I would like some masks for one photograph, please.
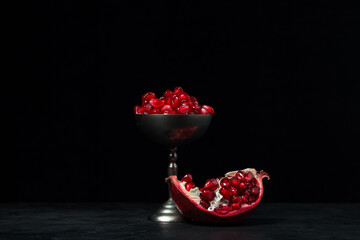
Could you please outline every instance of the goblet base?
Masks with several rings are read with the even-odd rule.
[[[174,202],[171,197],[166,201],[166,202],[161,205],[161,207],[156,210],[153,214],[148,217],[148,221],[149,220],[162,223],[170,223],[183,222],[186,220],[185,219],[178,210]]]

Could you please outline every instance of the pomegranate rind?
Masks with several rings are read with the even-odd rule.
[[[226,214],[219,214],[214,211],[210,211],[202,207],[196,199],[190,197],[190,195],[184,188],[181,184],[181,180],[180,182],[175,175],[168,177],[167,180],[169,184],[169,188],[173,199],[180,213],[186,218],[195,221],[210,224],[235,224],[239,223],[249,216],[255,209],[260,202],[262,198],[264,191],[262,180],[262,178],[267,177],[269,180],[269,175],[262,171],[258,172],[254,169],[247,168],[241,171],[251,171],[260,184],[260,192],[258,197],[256,201],[251,204],[243,204],[239,210],[233,210]],[[228,177],[235,176],[237,171],[231,171],[224,176]]]

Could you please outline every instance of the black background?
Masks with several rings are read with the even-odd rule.
[[[0,165],[1,201],[163,201],[168,197],[165,183],[168,149],[150,141],[136,128],[133,116],[133,106],[140,103],[141,95],[149,90],[161,95],[164,90],[182,86],[186,92],[197,97],[200,103],[213,106],[216,112],[209,130],[199,141],[178,149],[179,176],[190,172],[199,186],[208,178],[220,176],[229,171],[251,167],[268,171],[272,179],[265,183],[264,201],[271,202],[287,201],[302,202],[359,202],[359,118],[360,105],[359,92],[358,54],[359,28],[357,24],[359,5],[346,5],[336,1],[235,1],[203,1],[160,3],[129,1],[43,1],[24,3],[7,10],[9,15],[5,22],[6,58],[5,73],[11,73],[2,79],[4,140]]]

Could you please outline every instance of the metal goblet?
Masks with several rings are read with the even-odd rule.
[[[207,114],[203,115],[198,114],[186,115],[175,114],[171,115],[157,114],[135,114],[136,125],[141,131],[151,139],[158,143],[168,146],[170,150],[168,172],[168,176],[177,175],[177,166],[176,162],[177,158],[177,147],[186,144],[188,144],[199,138],[207,131],[212,119],[212,115]],[[184,221],[184,219],[176,207],[176,206],[169,192],[169,199],[158,209],[151,215],[150,215],[148,219],[154,221],[167,223]]]

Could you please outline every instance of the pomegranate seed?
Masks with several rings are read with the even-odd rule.
[[[142,105],[144,105],[148,103],[148,102],[151,98],[155,98],[155,93],[151,92],[149,92],[145,93],[142,97]]]
[[[240,197],[238,196],[233,196],[230,198],[230,202],[235,203],[242,203],[242,201]]]
[[[243,203],[247,203],[248,201],[248,197],[246,196],[240,196],[242,204]]]
[[[226,178],[223,178],[220,182],[220,186],[223,187],[229,187],[230,186],[229,179],[225,177]]]
[[[205,105],[203,105],[202,108],[206,109],[209,114],[214,114],[214,110],[211,106]]]
[[[189,107],[189,109],[193,109],[193,105],[190,101],[184,100],[186,101],[182,101],[182,105],[185,105]]]
[[[210,205],[207,201],[202,200],[200,201],[200,205],[201,205],[206,209],[207,209],[211,206]]]
[[[215,207],[215,212],[217,212],[219,214],[226,214],[230,211],[227,210],[216,208]]]
[[[141,107],[138,111],[138,114],[147,114],[147,111],[145,107]]]
[[[178,86],[179,87],[175,87],[174,90],[174,94],[181,93],[183,93],[183,91],[182,87]]]
[[[202,187],[198,189],[200,190],[199,191],[201,192],[205,189]]]
[[[164,100],[162,100],[157,98],[153,98],[149,100],[149,102],[151,105],[152,106],[156,108],[157,108],[161,107],[164,103]]]
[[[230,179],[230,186],[237,188],[239,186],[240,182],[240,180],[238,178],[234,177]]]
[[[141,107],[142,106],[136,105],[134,108],[134,113],[137,114],[138,114],[138,112]]]
[[[204,183],[204,188],[207,189],[212,190],[210,191],[215,191],[218,187],[218,183],[216,179],[214,178],[212,179],[210,179],[206,180],[205,185]]]
[[[183,92],[184,93],[180,93],[179,98],[181,101],[188,100],[190,100],[190,97],[187,93]]]
[[[230,205],[233,210],[239,210],[241,207],[242,206],[238,203],[231,203]]]
[[[185,114],[188,113],[189,109],[189,106],[182,104],[184,105],[182,105],[177,108],[177,112],[181,114]]]
[[[233,209],[228,205],[226,204],[221,204],[217,207],[220,209],[230,211]]]
[[[176,114],[176,111],[172,110],[167,110],[162,113],[166,115],[171,114]]]
[[[193,103],[193,107],[195,110],[199,110],[200,112],[201,108],[201,106],[198,102],[194,102],[196,103]]]
[[[197,99],[195,98],[197,97],[191,96],[190,99],[191,100],[193,104],[198,103]]]
[[[232,195],[232,193],[230,189],[228,188],[224,188],[223,186],[220,190],[220,194],[224,196],[222,197],[227,200],[229,200]]]
[[[190,191],[190,189],[195,188],[195,183],[193,182],[189,182],[185,184],[185,189],[188,191]]]
[[[200,198],[207,201],[212,201],[215,197],[216,196],[214,192],[210,190],[206,189],[205,188],[201,194],[200,192]]]
[[[257,178],[253,178],[251,182],[252,182],[252,186],[258,186],[259,184],[257,180],[255,179]]]
[[[161,109],[159,108],[156,108],[152,109],[151,113],[154,114],[158,114],[162,113]]]
[[[230,187],[230,189],[232,193],[232,194],[237,195],[238,195],[238,189],[234,187]]]
[[[181,181],[184,182],[192,182],[193,180],[192,175],[190,174],[186,174],[182,179]]]
[[[250,204],[256,201],[256,197],[254,196],[250,196],[248,200],[248,204],[249,202]]]
[[[170,90],[166,90],[163,94],[163,95],[165,98],[169,97],[174,93]]]
[[[144,105],[144,106],[146,110],[147,111],[151,111],[152,109],[152,105],[151,105],[148,103]]]
[[[172,96],[168,96],[170,97],[166,97],[165,100],[164,98],[165,104],[170,105],[171,105],[171,100]]]
[[[171,111],[172,109],[170,105],[166,104],[162,106],[161,109],[163,111]]]
[[[258,195],[260,192],[260,188],[258,187],[254,187],[250,189],[250,194],[254,195]]]
[[[241,171],[238,171],[235,176],[236,177],[241,181],[244,179],[245,175],[245,173]]]
[[[174,94],[171,98],[170,104],[173,109],[175,109],[179,107],[181,103],[180,99],[179,98],[178,94]]]
[[[250,196],[250,192],[251,191],[247,190],[245,191],[244,191],[243,195],[248,196]]]
[[[245,181],[250,183],[254,177],[253,173],[249,171],[245,176],[244,179]]]
[[[209,113],[205,108],[201,108],[201,114],[209,114]]]
[[[247,187],[245,183],[244,182],[240,182],[238,188],[240,192],[241,192],[247,189]]]

